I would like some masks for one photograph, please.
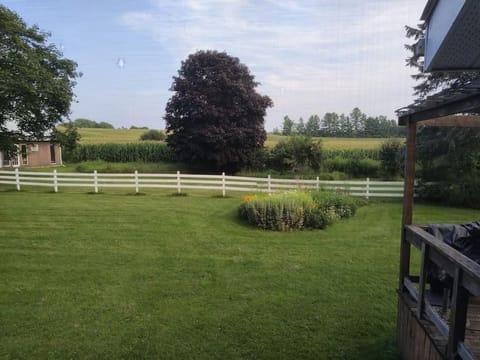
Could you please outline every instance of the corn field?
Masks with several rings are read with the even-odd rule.
[[[117,144],[113,143],[107,144],[91,144],[79,145],[75,150],[73,154],[72,159],[79,162],[81,161],[102,160],[108,162],[158,162],[160,161],[171,162],[175,161],[175,153],[163,143],[152,143],[137,143]]]
[[[335,149],[337,150],[323,149],[322,152],[322,156],[324,160],[327,160],[337,158],[341,158],[347,160],[357,160],[365,159],[380,160],[380,149]]]

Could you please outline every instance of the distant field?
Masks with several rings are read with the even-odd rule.
[[[83,144],[108,143],[125,143],[136,142],[140,141],[140,136],[148,130],[142,129],[97,129],[83,128],[79,130],[81,137],[82,135],[81,142]]]
[[[127,143],[138,142],[142,133],[143,133],[147,130],[141,129],[99,129],[82,128],[78,130],[81,136],[80,144],[87,144],[110,143]],[[385,139],[381,138],[322,138],[324,149],[334,150],[337,149],[373,149],[378,148]],[[265,145],[268,147],[273,147],[280,141],[286,138],[283,136],[269,134]]]
[[[379,148],[385,139],[383,138],[322,138],[323,148],[330,150],[347,149],[372,149]],[[265,144],[268,147],[272,147],[276,145],[281,140],[286,138],[285,136],[277,135],[273,135],[269,134],[267,140]]]
[[[81,136],[80,143],[83,144],[113,143],[129,143],[136,142],[140,141],[140,136],[148,130],[142,129],[107,129],[85,128],[78,129]]]

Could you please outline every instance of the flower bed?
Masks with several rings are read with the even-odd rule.
[[[300,230],[304,228],[322,229],[331,224],[341,219],[350,217],[355,214],[357,206],[353,198],[344,194],[327,192],[314,192],[291,191],[283,193],[273,194],[245,195],[240,206],[240,216],[250,224],[263,229],[279,231],[283,231]]]

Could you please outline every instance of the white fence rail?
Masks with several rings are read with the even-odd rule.
[[[64,173],[53,170],[53,172],[32,172],[15,170],[16,171],[0,171],[0,184],[15,185],[19,192],[23,186],[39,186],[50,187],[54,192],[58,192],[59,188],[73,187],[78,188],[82,187],[90,188],[96,193],[105,188],[132,188],[137,194],[141,189],[154,188],[174,189],[179,193],[187,189],[221,191],[222,196],[226,196],[227,192],[274,192],[298,189],[307,190],[328,190],[343,191],[353,196],[369,198],[374,197],[403,197],[403,182],[372,181],[368,178],[360,181],[322,181],[318,177],[314,180],[294,179],[276,179],[269,176],[265,178],[246,177],[221,175],[199,175],[185,174],[178,172],[174,174],[141,174],[136,171],[129,174],[106,174],[95,171],[91,173]]]

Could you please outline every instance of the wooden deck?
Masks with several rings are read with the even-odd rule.
[[[401,341],[407,342],[404,344],[399,343],[399,347],[403,353],[403,359],[425,359],[434,360],[446,358],[448,340],[431,321],[423,318],[419,320],[416,315],[417,311],[417,302],[405,294],[399,298],[399,309],[398,313],[400,326],[398,330],[397,338]],[[465,344],[469,350],[476,358],[480,359],[480,297],[470,299],[468,308],[465,338]],[[450,323],[449,318],[450,312],[442,313],[442,307],[438,301],[434,301],[436,304],[432,306],[449,327]]]
[[[446,355],[448,338],[438,330],[438,328],[430,321],[423,318],[419,320],[416,315],[417,311],[417,302],[408,296],[404,294],[399,300],[399,323],[403,325],[398,329],[398,339],[409,342],[399,347],[408,353],[403,354],[405,359],[445,359]],[[468,306],[467,321],[465,332],[465,345],[475,358],[480,359],[480,297],[475,298],[471,298]],[[429,297],[431,301],[433,310],[445,321],[446,325],[450,326],[450,311],[443,313],[441,301]]]
[[[480,298],[476,297],[478,298],[471,299],[468,310],[467,314],[467,318],[465,338],[465,343],[470,349],[475,356],[480,359]]]
[[[403,269],[399,291],[399,315],[397,324],[398,344],[404,359],[454,359],[461,358],[465,360],[480,359],[480,265],[463,255],[447,244],[431,235],[418,225],[407,225],[403,234],[403,240],[407,245],[408,253],[403,254],[406,268]],[[435,264],[452,279],[450,286],[450,296],[436,295],[432,294],[427,280],[431,264]],[[410,273],[410,245],[419,250],[421,257],[420,272],[418,276]]]

